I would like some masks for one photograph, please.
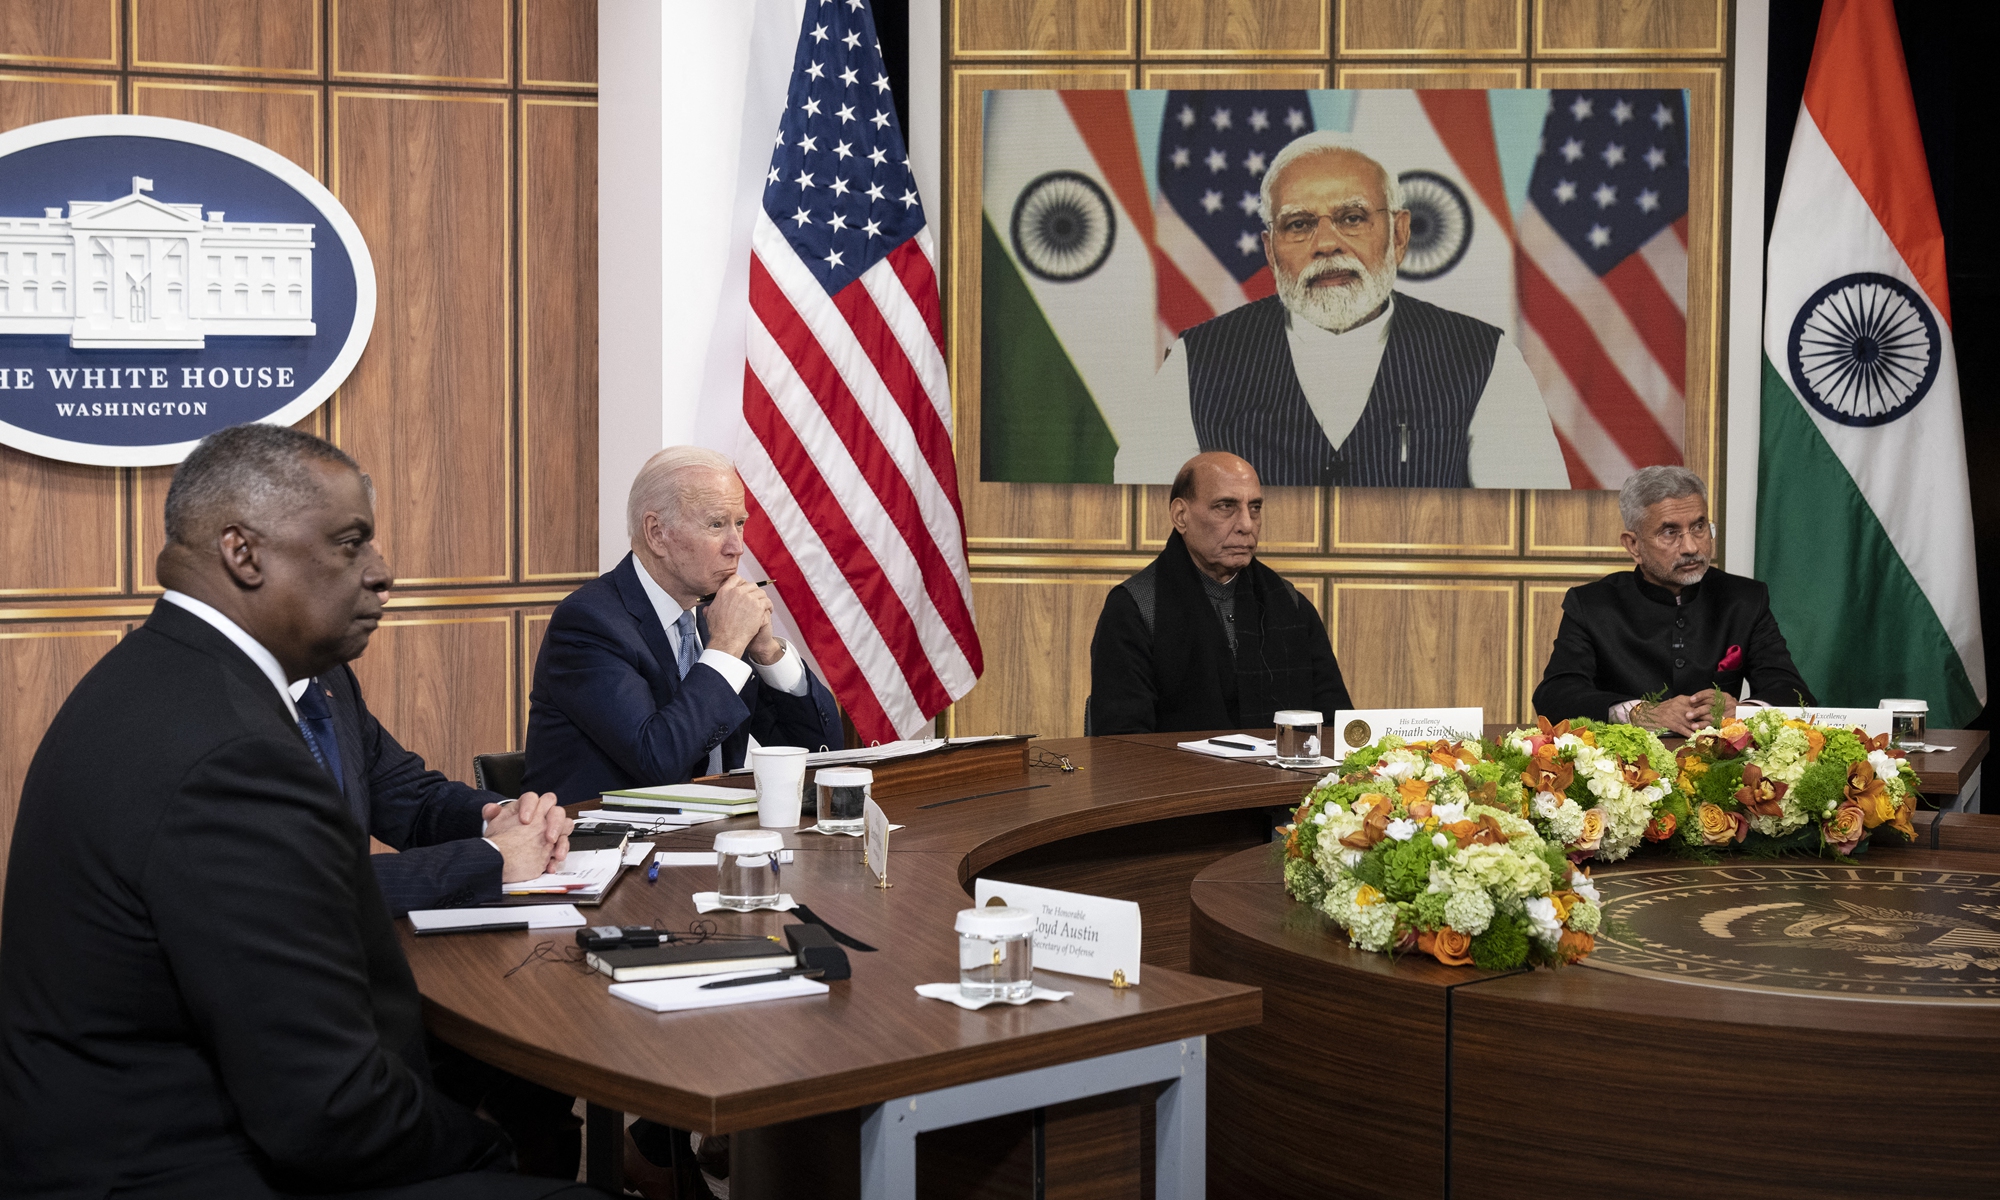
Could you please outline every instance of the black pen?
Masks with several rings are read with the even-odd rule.
[[[697,605],[706,605],[712,603],[716,598],[719,593],[710,593],[698,598]],[[768,579],[756,582],[755,587],[762,588],[767,586],[772,582]]]
[[[801,967],[760,975],[726,979],[700,985],[698,990],[716,989],[780,981],[797,976],[815,978],[824,974],[824,968],[805,968]]]
[[[473,925],[451,925],[427,928],[417,928],[415,932],[417,936],[427,936],[445,934],[488,931],[520,930],[524,931],[530,928],[530,923],[525,917],[519,920]]]
[[[1259,747],[1247,743],[1227,740],[1219,738],[1210,738],[1209,743],[1225,747],[1244,750],[1257,751]]]

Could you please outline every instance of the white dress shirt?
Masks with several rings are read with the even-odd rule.
[[[295,725],[299,719],[292,688],[275,656],[229,618],[213,607],[186,594],[168,589],[160,599],[182,608],[210,625],[225,636],[252,660],[273,684]]]
[[[1469,474],[1473,487],[1569,489],[1569,476],[1539,387],[1515,345],[1503,334],[1497,343],[1493,367],[1475,409],[1470,427]],[[1395,301],[1393,297],[1380,316],[1342,333],[1333,333],[1287,312],[1287,340],[1296,377],[1329,443],[1338,448],[1352,432],[1368,402],[1386,346]],[[1177,340],[1155,378],[1159,419],[1139,446],[1121,443],[1113,474],[1117,482],[1166,482],[1200,449],[1192,424],[1185,338]]]

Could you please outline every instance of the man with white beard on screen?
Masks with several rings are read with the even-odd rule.
[[[1186,330],[1171,349],[1155,380],[1163,436],[1136,454],[1178,462],[1195,452],[1228,451],[1252,463],[1265,485],[1311,486],[1569,488],[1568,473],[1539,387],[1517,348],[1495,326],[1393,290],[1410,237],[1410,219],[1396,175],[1337,133],[1316,132],[1291,141],[1274,159],[1261,184],[1262,243],[1277,292]]]

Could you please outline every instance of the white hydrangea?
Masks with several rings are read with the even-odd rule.
[[[1494,913],[1493,903],[1485,892],[1477,890],[1454,891],[1447,900],[1444,909],[1444,920],[1453,928],[1470,936],[1476,936],[1486,931],[1490,924]]]
[[[1553,947],[1560,939],[1563,928],[1562,921],[1558,917],[1555,903],[1548,896],[1537,896],[1525,900],[1524,911],[1529,921],[1531,935],[1547,946]]]
[[[1586,820],[1586,810],[1579,804],[1563,799],[1545,814],[1550,833],[1556,842],[1566,846],[1574,843],[1581,838]]]

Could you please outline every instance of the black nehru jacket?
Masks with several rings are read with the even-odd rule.
[[[1569,590],[1563,602],[1563,616],[1544,675],[1533,696],[1535,711],[1555,721],[1580,717],[1606,721],[1613,705],[1662,692],[1668,697],[1694,694],[1712,686],[1738,697],[1747,677],[1752,699],[1778,705],[1814,704],[1814,697],[1797,670],[1771,611],[1766,584],[1711,568],[1698,583],[1683,588],[1678,596],[1645,580],[1636,567]]]
[[[1110,591],[1091,644],[1093,733],[1102,734],[1260,728],[1272,725],[1273,711],[1291,708],[1316,708],[1328,716],[1351,705],[1323,622],[1309,601],[1274,571],[1254,560],[1230,582],[1234,637],[1230,638],[1178,531],[1151,565]]]
[[[254,1197],[405,1185],[512,1162],[504,1135],[432,1087],[418,993],[369,862],[367,838],[328,772],[317,763],[272,681],[218,629],[167,601],[141,627],[110,650],[76,687],[51,724],[26,774],[9,861],[0,931],[0,1192],[9,1196]],[[467,1194],[518,1195],[504,1176]]]

